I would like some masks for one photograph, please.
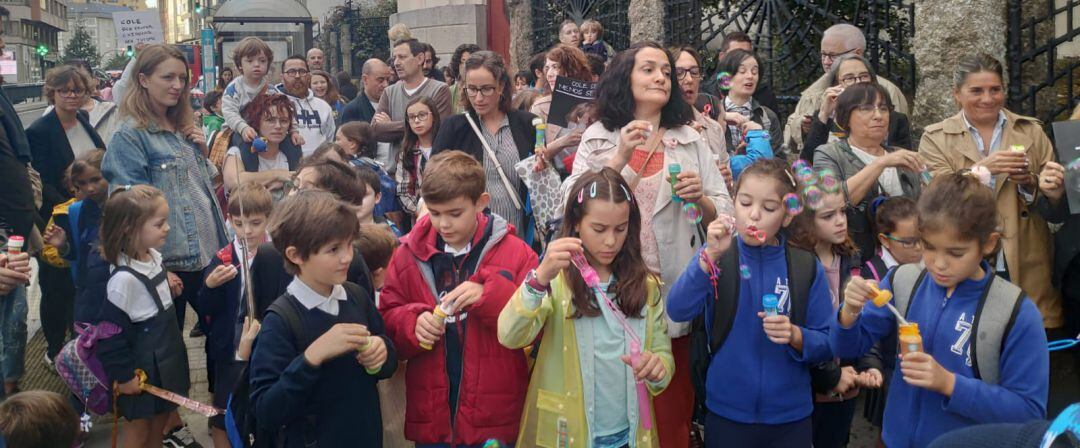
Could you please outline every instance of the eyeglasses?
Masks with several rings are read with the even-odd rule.
[[[867,83],[871,82],[872,78],[869,73],[862,73],[857,75],[848,75],[840,78],[840,83],[845,87],[853,85],[857,83]]]
[[[820,54],[822,60],[834,60],[840,57],[852,53],[857,49],[853,48],[840,53],[829,53],[822,51]]]
[[[495,86],[486,86],[480,87],[470,86],[466,86],[465,90],[468,97],[476,97],[478,94],[483,97],[488,97],[494,95],[496,88]]]
[[[921,241],[916,238],[904,239],[898,238],[890,234],[883,234],[888,239],[894,241],[900,244],[900,246],[906,249],[911,249],[921,247]]]
[[[309,71],[306,69],[291,69],[284,72],[285,76],[296,77],[300,77],[308,75]]]
[[[62,89],[55,92],[62,97],[75,98],[80,97],[84,95],[87,91],[80,89]]]
[[[854,109],[862,113],[871,114],[876,111],[881,113],[883,115],[887,115],[891,112],[891,107],[883,104],[879,105],[863,104],[855,107],[857,108]]]
[[[675,72],[677,79],[682,79],[688,75],[689,75],[691,79],[701,79],[701,71],[700,67],[694,67],[692,68],[676,68]]]
[[[432,115],[428,112],[421,112],[416,114],[408,114],[407,117],[408,120],[415,123],[419,123],[425,121]]]
[[[292,124],[292,120],[285,118],[275,118],[269,117],[271,118],[265,118],[261,121],[272,126],[277,125],[275,126],[287,127]]]

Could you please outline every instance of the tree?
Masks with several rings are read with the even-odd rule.
[[[101,59],[96,46],[92,40],[90,35],[82,25],[76,25],[71,38],[66,47],[64,56],[65,60],[84,60],[89,62],[92,67],[96,67],[100,65]]]
[[[111,56],[109,60],[105,64],[104,69],[109,70],[123,70],[130,60],[130,59],[125,53],[121,51]]]

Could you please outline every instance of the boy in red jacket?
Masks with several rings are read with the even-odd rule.
[[[528,383],[528,369],[524,351],[504,348],[497,340],[497,317],[528,272],[537,266],[537,256],[526,243],[514,235],[515,228],[500,216],[484,211],[491,198],[485,191],[485,173],[482,164],[461,151],[448,151],[432,157],[424,171],[423,199],[430,213],[420,218],[393,256],[380,299],[380,310],[401,358],[407,360],[405,436],[420,448],[452,446],[481,447],[489,438],[512,444],[516,438]]]

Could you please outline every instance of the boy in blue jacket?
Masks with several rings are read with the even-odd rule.
[[[229,220],[235,234],[233,242],[220,250],[203,272],[203,284],[196,299],[199,310],[203,310],[209,326],[205,348],[209,366],[210,382],[214,406],[222,409],[226,407],[233,387],[239,379],[250,353],[241,353],[240,339],[245,334],[257,334],[259,322],[248,322],[249,331],[239,335],[237,330],[243,326],[246,286],[241,263],[246,263],[249,269],[257,248],[266,240],[266,230],[273,203],[271,193],[259,183],[248,183],[240,186],[231,193],[228,206]],[[217,446],[228,446],[224,415],[210,418],[211,435]],[[240,247],[242,243],[246,244],[248,259],[244,259]]]
[[[840,358],[856,357],[867,351],[878,341],[896,331],[898,319],[888,308],[865,305],[882,290],[911,291],[904,320],[919,325],[922,347],[900,343],[903,348],[898,371],[892,377],[885,409],[882,439],[888,447],[924,447],[946,432],[981,423],[1023,422],[1045,418],[1048,387],[1049,356],[1041,316],[1034,304],[1016,287],[998,277],[983,258],[994,255],[1001,235],[996,228],[999,221],[993,192],[969,173],[937,176],[919,200],[919,226],[926,269],[915,281],[900,281],[899,270],[918,268],[907,264],[892,270],[878,286],[856,277],[845,287],[843,304],[831,333],[831,344]],[[994,322],[980,322],[987,310],[1009,300],[1004,315],[1013,321],[993,333]],[[979,351],[973,343],[988,344],[1000,338],[997,360],[977,358]]]
[[[337,447],[362,445],[381,446],[382,426],[376,382],[392,375],[397,365],[395,351],[373,302],[359,286],[345,282],[353,255],[352,243],[358,232],[358,223],[352,210],[327,192],[302,191],[279,203],[271,220],[271,235],[274,246],[283,255],[287,272],[296,274],[285,293],[272,304],[265,314],[249,367],[252,406],[260,429],[272,433],[282,429],[284,439],[277,442],[286,447],[324,446]]]
[[[749,447],[766,446],[809,447],[811,443],[811,416],[813,409],[810,367],[833,357],[828,345],[828,329],[832,307],[827,279],[821,266],[812,254],[787,245],[779,230],[791,222],[792,216],[783,205],[784,195],[796,192],[797,184],[783,161],[765,159],[748,166],[737,181],[734,224],[730,217],[722,216],[709,225],[706,246],[675,283],[667,298],[667,313],[675,322],[688,322],[702,314],[712,350],[705,379],[707,415],[705,419],[706,447],[732,446]],[[721,276],[742,276],[737,282],[738,295],[720,286]],[[765,295],[774,295],[777,301],[770,313],[762,306]],[[717,331],[725,322],[728,326],[726,331]],[[795,277],[806,283],[796,286]]]

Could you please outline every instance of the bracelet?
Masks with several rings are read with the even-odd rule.
[[[843,313],[853,317],[857,318],[861,315],[862,309],[861,309],[857,312],[853,312],[849,310],[847,306],[845,305],[846,306],[841,306],[841,309]]]
[[[542,285],[538,280],[535,268],[526,275],[524,283],[525,286],[538,295],[544,295],[551,292],[550,284],[546,286]]]

